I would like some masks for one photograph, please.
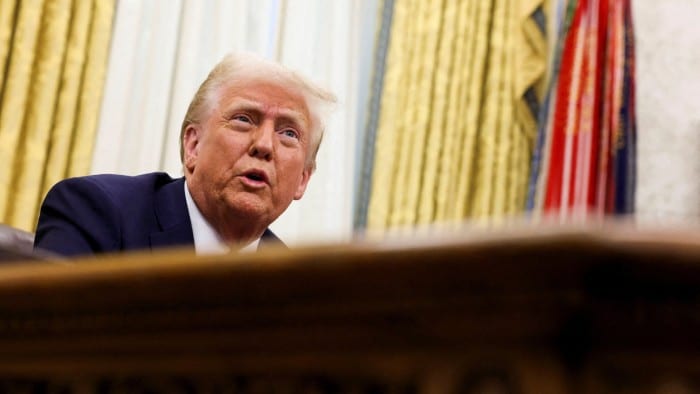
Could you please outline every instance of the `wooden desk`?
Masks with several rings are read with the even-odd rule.
[[[690,231],[649,233],[619,228],[610,230],[526,231],[417,242],[350,245],[237,255],[199,257],[176,252],[99,257],[58,264],[35,262],[0,266],[0,392],[91,392],[188,393],[192,392],[293,393],[681,393],[700,391],[700,233]]]

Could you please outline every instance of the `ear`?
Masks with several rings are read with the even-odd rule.
[[[314,171],[312,167],[306,165],[302,173],[302,178],[294,196],[294,199],[297,200],[301,199],[303,196],[309,180]]]
[[[193,173],[197,160],[200,140],[202,136],[202,130],[195,124],[189,124],[186,128],[183,134],[183,163],[188,173]]]

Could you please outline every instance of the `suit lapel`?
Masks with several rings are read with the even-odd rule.
[[[184,178],[180,178],[165,185],[157,191],[154,209],[160,229],[150,234],[150,240],[151,248],[167,247],[188,245],[193,246],[194,242],[191,223],[188,214],[184,192]]]
[[[260,242],[258,246],[258,250],[264,249],[268,247],[278,247],[286,248],[286,246],[269,228],[266,229],[261,238]]]

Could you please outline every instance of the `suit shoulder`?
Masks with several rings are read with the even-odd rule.
[[[180,180],[171,178],[168,174],[161,172],[155,172],[134,176],[111,174],[103,174],[78,177],[68,178],[57,183],[53,189],[76,189],[85,192],[96,191],[100,191],[113,197],[123,196],[128,198],[133,197],[135,192],[141,194],[150,191],[156,190],[164,185]]]

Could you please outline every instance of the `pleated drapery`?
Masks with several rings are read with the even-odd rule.
[[[367,130],[374,142],[371,166],[372,180],[366,208],[366,225],[369,230],[380,230],[441,222],[458,223],[468,218],[488,222],[524,212],[532,147],[537,128],[536,122],[546,68],[547,48],[544,24],[545,1],[511,0],[394,0],[392,10],[391,23],[381,95],[371,112],[378,112],[377,130]]]
[[[0,4],[0,77],[0,139],[0,155],[4,164],[0,169],[0,222],[29,231],[34,229],[40,202],[50,186],[66,177],[86,174],[90,167],[94,135],[98,119],[106,62],[110,40],[114,0],[3,0]]]

